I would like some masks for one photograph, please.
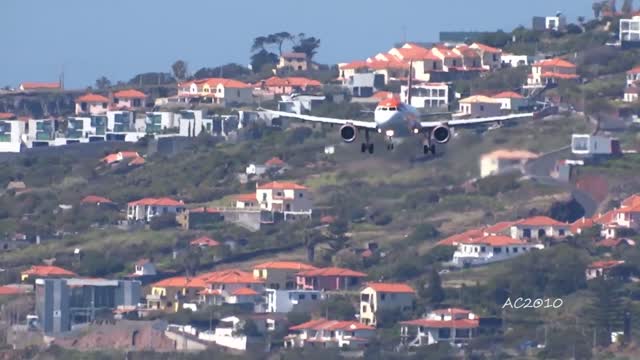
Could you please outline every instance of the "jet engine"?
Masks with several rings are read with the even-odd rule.
[[[442,144],[447,143],[450,139],[451,133],[449,127],[446,125],[437,125],[432,131],[431,135],[435,142]]]
[[[342,138],[346,143],[350,143],[354,142],[357,138],[357,134],[358,132],[356,127],[351,124],[346,124],[340,127],[340,135]]]

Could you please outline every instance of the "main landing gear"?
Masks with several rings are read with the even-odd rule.
[[[426,156],[427,155],[430,153],[434,155],[436,154],[436,149],[435,144],[431,144],[430,141],[426,140],[423,143],[423,152]]]
[[[368,151],[370,155],[374,153],[374,144],[370,142],[369,134],[369,130],[365,130],[365,142],[361,144],[361,152],[364,153]]]

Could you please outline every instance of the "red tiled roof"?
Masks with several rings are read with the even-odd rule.
[[[636,213],[640,212],[640,204],[638,204],[634,206],[624,206],[618,209],[617,212],[618,213]]]
[[[572,234],[577,234],[579,230],[593,227],[595,224],[592,218],[586,218],[582,218],[577,220],[573,223],[571,225],[569,229]]]
[[[320,222],[324,224],[330,224],[336,221],[336,217],[335,216],[325,215],[327,216],[323,216],[320,218]]]
[[[142,165],[146,163],[146,161],[144,158],[140,157],[137,157],[135,158],[129,162],[128,166]]]
[[[286,86],[309,87],[313,87],[322,86],[322,83],[316,80],[303,77],[287,77],[283,78],[275,76],[266,79],[261,81],[261,83],[268,87],[277,86]]]
[[[463,241],[467,241],[470,239],[476,238],[484,236],[484,229],[480,228],[481,229],[471,229],[464,232],[460,234],[456,234],[439,241],[437,245],[449,246],[456,245]]]
[[[485,236],[468,240],[466,241],[461,241],[461,243],[466,244],[486,244],[490,246],[498,246],[517,245],[521,245],[525,242],[515,239],[508,236],[498,235],[489,235]]]
[[[403,61],[397,59],[391,56],[391,59],[387,61],[383,60],[374,59],[367,62],[367,67],[374,70],[393,69],[408,69],[409,65]]]
[[[281,166],[285,165],[285,162],[279,158],[277,157],[273,157],[265,162],[265,165],[268,166]]]
[[[634,207],[632,206],[640,205],[640,194],[634,194],[625,199],[621,202],[621,206],[629,206]]]
[[[624,264],[624,260],[603,260],[601,261],[596,261],[589,264],[588,268],[591,269],[601,269],[599,268],[606,269],[611,268]]]
[[[140,158],[140,156],[137,152],[133,151],[121,151],[123,152],[113,153],[108,155],[103,158],[102,161],[108,163],[106,164],[111,164],[115,162],[120,161],[118,156],[120,156],[124,159],[131,159]]]
[[[184,206],[184,203],[167,197],[161,198],[145,198],[135,201],[127,203],[130,206],[139,206],[141,205],[146,206]]]
[[[144,265],[150,263],[151,263],[150,259],[144,258],[143,259],[139,259],[139,260],[135,262],[135,265]]]
[[[239,288],[231,293],[232,295],[237,296],[254,296],[259,294],[254,290],[250,288]]]
[[[198,277],[192,278],[182,276],[178,276],[165,279],[157,282],[151,285],[152,287],[171,288],[205,288],[207,285],[203,280]]]
[[[261,283],[265,282],[261,279],[255,278],[252,273],[232,269],[230,270],[224,270],[207,273],[201,275],[198,277],[208,284],[242,284]]]
[[[256,201],[257,199],[256,194],[254,193],[247,193],[249,194],[244,194],[234,195],[233,198],[237,201],[245,202]]]
[[[494,98],[509,98],[521,99],[525,98],[521,95],[515,92],[511,91],[503,91],[505,92],[501,92],[492,96]]]
[[[482,51],[484,52],[491,53],[500,53],[503,51],[500,49],[496,48],[480,43],[474,43],[470,46],[472,47],[476,47]]]
[[[7,296],[18,295],[26,293],[22,288],[13,286],[0,286],[0,296]]]
[[[577,79],[579,75],[573,74],[566,74],[554,72],[542,72],[541,77],[549,78],[568,79]]]
[[[344,321],[321,319],[316,319],[288,328],[291,330],[308,330],[306,329],[315,330],[351,330],[349,331],[358,330],[375,330],[375,328],[361,323],[357,321]]]
[[[611,223],[616,215],[618,210],[614,209],[609,211],[604,214],[594,215],[594,217],[592,218],[594,222],[601,225],[605,225]]]
[[[305,277],[316,276],[339,276],[362,277],[366,277],[367,274],[348,269],[333,267],[329,267],[327,268],[323,268],[313,269],[305,271],[300,272],[296,275]]]
[[[41,265],[33,265],[30,269],[26,270],[21,273],[23,275],[29,275],[45,277],[52,276],[78,276],[75,273],[57,266]]]
[[[399,283],[378,283],[372,282],[366,284],[366,287],[370,288],[377,292],[394,293],[415,293],[415,290],[407,284]]]
[[[609,239],[604,239],[596,243],[597,248],[598,247],[606,247],[613,248],[618,246],[622,244],[627,244],[633,246],[635,246],[635,241],[631,240],[632,239],[618,238],[611,238]]]
[[[433,52],[429,49],[415,45],[411,45],[413,46],[409,48],[407,47],[395,48],[400,54],[404,60],[441,60],[437,56],[433,54]]]
[[[495,224],[491,226],[489,226],[483,229],[483,233],[486,234],[497,234],[511,228],[510,227],[516,222],[510,221],[503,221]]]
[[[21,87],[25,90],[47,89],[60,89],[60,83],[58,82],[25,82],[20,84],[20,88]]]
[[[539,61],[533,64],[532,66],[541,66],[545,67],[550,66],[561,67],[570,68],[574,68],[577,66],[576,65],[566,60],[559,58],[554,58],[552,59],[547,59]]]
[[[257,189],[262,189],[283,190],[303,190],[307,189],[307,187],[291,182],[283,182],[276,181],[272,182],[261,185],[258,186]]]
[[[458,308],[449,308],[445,309],[437,309],[432,311],[433,314],[442,315],[452,315],[463,314],[467,314],[471,313],[471,311],[466,309]]]
[[[221,244],[219,242],[213,239],[206,236],[203,236],[191,241],[190,244],[196,246],[202,246],[213,247],[218,246]]]
[[[529,218],[518,221],[513,225],[520,226],[567,226],[567,224],[558,221],[549,217],[545,216],[535,216]]]
[[[421,326],[428,328],[457,328],[462,329],[477,328],[479,325],[479,320],[477,319],[444,320],[418,319],[416,320],[404,321],[399,323],[406,325]]]
[[[8,120],[15,119],[15,114],[8,112],[0,112],[0,120]]]
[[[366,68],[368,67],[368,63],[366,61],[358,60],[357,61],[353,61],[349,63],[341,65],[339,68],[342,69],[357,69]]]
[[[132,99],[140,99],[148,97],[142,92],[134,89],[126,89],[128,90],[123,90],[115,92],[113,96],[117,98]]]
[[[254,269],[272,269],[293,270],[308,270],[317,269],[314,266],[307,264],[299,262],[287,261],[271,261],[269,262],[261,263],[253,266]]]
[[[632,74],[640,74],[640,66],[635,66],[635,67],[628,71],[627,73]]]
[[[88,204],[111,203],[114,203],[109,199],[104,197],[93,195],[88,195],[81,200],[81,203]]]
[[[99,103],[108,103],[109,99],[101,95],[92,93],[88,93],[86,94],[81,96],[76,99],[76,102]]]

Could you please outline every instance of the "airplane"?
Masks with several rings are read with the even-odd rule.
[[[408,101],[404,104],[394,97],[380,101],[374,110],[374,122],[351,119],[342,119],[299,114],[281,111],[258,108],[259,111],[263,111],[275,117],[287,117],[315,123],[334,125],[340,125],[340,136],[345,143],[352,143],[357,140],[360,131],[364,131],[364,141],[361,146],[361,152],[374,154],[374,145],[370,140],[370,132],[376,132],[385,136],[387,144],[387,150],[393,150],[394,146],[393,139],[414,136],[422,136],[423,153],[436,155],[436,144],[444,144],[450,141],[453,128],[476,128],[483,125],[500,125],[503,121],[535,117],[536,113],[523,113],[492,117],[446,120],[420,121],[421,115],[415,107],[411,106],[411,91],[408,90]],[[408,81],[408,89],[412,89],[412,76],[410,75]]]

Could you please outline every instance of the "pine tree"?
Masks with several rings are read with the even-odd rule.
[[[442,287],[441,279],[436,269],[433,267],[429,276],[429,302],[434,305],[442,303],[445,299],[445,295],[444,291]]]
[[[625,303],[622,292],[621,286],[618,280],[598,278],[591,282],[590,287],[594,297],[592,302],[588,308],[588,318],[596,333],[598,345],[607,346],[610,344],[610,335],[612,331],[618,331],[622,330],[624,323]]]

